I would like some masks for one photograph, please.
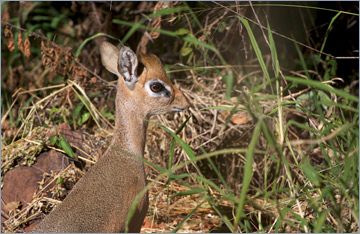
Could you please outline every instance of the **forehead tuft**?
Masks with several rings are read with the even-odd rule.
[[[160,60],[156,55],[152,54],[141,54],[140,57],[141,62],[143,63],[146,69],[146,77],[142,77],[142,82],[143,82],[147,81],[145,80],[158,79],[162,81],[170,87],[172,86],[172,83],[169,78],[168,78]]]
[[[148,70],[154,72],[158,73],[165,74],[165,71],[159,58],[153,54],[141,54],[140,59],[141,61]]]

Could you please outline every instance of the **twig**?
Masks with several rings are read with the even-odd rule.
[[[328,135],[326,136],[324,136],[319,139],[311,140],[313,139],[305,139],[290,141],[289,142],[290,145],[296,145],[313,144],[319,144],[326,141],[331,139],[335,137],[340,131],[347,127],[348,127],[349,123],[338,128]]]
[[[262,32],[264,39],[270,49],[271,49],[271,47],[267,37],[264,31],[264,29],[267,27],[265,27],[261,24],[260,19],[259,19],[257,14],[254,9],[252,4],[250,0],[249,2],[250,6],[257,21],[259,26],[261,26],[260,29],[261,27],[261,32]]]
[[[79,62],[75,60],[74,60],[76,64],[80,65],[83,68],[89,73],[95,76],[96,78],[110,86],[114,87],[115,89],[116,87],[116,85],[111,83],[110,82],[103,79],[98,75],[95,73],[89,70],[86,66]],[[73,56],[72,58],[74,58]]]
[[[101,21],[98,13],[94,2],[91,2],[91,5],[94,12],[99,25],[101,25]]]

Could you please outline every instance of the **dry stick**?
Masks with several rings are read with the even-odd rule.
[[[96,158],[90,155],[82,149],[72,144],[71,145],[71,146],[78,150],[87,156],[87,157],[92,159],[93,161],[90,160],[89,162],[93,164],[94,164],[98,161],[95,159]],[[83,159],[83,157],[79,156],[79,158]],[[83,160],[85,161],[89,160],[87,159],[88,160]]]
[[[288,167],[285,167],[285,169],[286,175],[288,179],[288,183],[291,189],[290,188],[290,192],[291,196],[296,198],[296,204],[297,206],[301,217],[304,219],[304,213],[301,207],[300,202],[298,198],[294,184],[293,182],[292,184],[292,179],[291,174]],[[303,224],[304,231],[307,233],[309,232],[308,227],[306,224]]]
[[[283,100],[289,100],[301,95],[301,94],[306,93],[312,89],[314,87],[309,87],[305,89],[293,94],[289,95],[285,97],[283,97]]]
[[[76,157],[82,160],[91,164],[95,164],[96,162],[90,160],[81,156],[77,155],[76,156]],[[55,147],[50,146],[46,146],[49,148],[64,154],[66,154],[66,152],[65,151]],[[76,147],[75,146],[71,144],[72,147]],[[75,148],[79,149],[78,147]]]
[[[91,2],[91,5],[92,9],[94,12],[99,25],[101,25],[101,22],[100,17],[98,13],[94,2]]]
[[[216,18],[215,19],[212,23],[210,23],[207,29],[207,32],[206,32],[209,36],[211,33],[211,31],[212,27],[225,17],[229,10],[227,9],[225,9],[225,10],[221,16]]]
[[[250,6],[257,21],[259,26],[261,26],[260,28],[266,43],[271,50],[271,47],[267,37],[265,34],[264,30],[263,29],[267,28],[263,26],[262,25],[258,17],[258,16],[255,11],[251,2],[250,0],[249,2]]]
[[[277,31],[270,30],[271,32],[272,33],[276,35],[291,41],[309,49],[321,54],[328,56],[333,59],[359,59],[359,57],[353,56],[353,57],[335,56],[332,55],[324,52],[322,52],[312,47],[295,40],[286,36],[276,32]],[[223,5],[215,1],[212,2],[224,8],[226,8],[228,9],[237,15],[257,25],[262,28],[266,29],[267,28],[263,26],[258,24],[258,23],[251,19],[238,13],[230,8]]]
[[[1,208],[1,216],[8,220],[10,218]],[[4,205],[2,205],[2,207],[3,209],[5,205],[6,205],[4,201],[2,200],[4,199],[1,199],[2,203],[4,203]]]
[[[43,88],[39,88],[30,90],[22,91],[21,93],[20,91],[18,95],[29,93],[35,92],[37,91],[51,89],[55,88],[59,88],[64,87],[65,84],[59,84],[61,85],[48,86]]]
[[[13,102],[10,107],[4,115],[1,120],[1,124],[2,126],[5,120],[9,114],[12,108],[16,102],[19,96],[17,96]]]
[[[18,228],[21,224],[25,223],[30,220],[34,217],[35,217],[41,213],[41,211],[38,211],[38,212],[31,215],[23,220],[15,226],[12,228],[11,227],[11,231],[13,231]],[[24,210],[26,211],[29,209]]]
[[[12,96],[13,99],[14,97],[15,96],[22,90],[24,89],[21,87],[20,88],[16,90]]]
[[[112,83],[101,78],[100,76],[93,72],[89,70],[86,66],[79,62],[75,60],[74,60],[77,65],[79,65],[89,73],[95,76],[96,78],[110,86],[116,88],[116,84],[112,84]],[[74,58],[73,56],[72,58]]]
[[[300,215],[304,220],[304,213],[301,207],[299,200],[296,195],[297,195],[295,187],[293,183],[292,184],[292,179],[291,174],[288,167],[285,167],[286,174],[288,178],[289,182],[288,182],[291,189],[290,190],[291,195],[295,197],[296,197],[296,204],[300,213]],[[283,87],[280,83],[280,91],[279,110],[279,115],[280,139],[280,144],[282,145],[284,144],[284,140],[283,123],[283,119],[282,106],[280,103],[284,100],[283,95]],[[303,224],[304,231],[307,233],[309,232],[308,227],[306,224]],[[294,98],[293,94],[290,94],[291,98],[294,99]],[[284,156],[285,154],[285,147],[284,149]]]
[[[328,135],[319,139],[313,140],[309,139],[299,140],[294,140],[289,142],[290,145],[295,145],[312,144],[318,144],[323,143],[328,140],[332,139],[334,137],[343,129],[349,125],[350,124],[345,124],[347,125],[342,125],[342,126],[338,128]]]
[[[193,70],[190,69],[189,72],[191,73],[194,83],[199,86],[205,90],[208,90],[209,92],[213,91],[211,90],[206,86],[197,81],[196,77],[197,79],[197,77]]]

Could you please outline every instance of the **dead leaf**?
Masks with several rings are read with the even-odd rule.
[[[11,201],[13,202],[9,202],[3,207],[9,212],[14,212],[21,204],[21,202],[19,201]]]
[[[97,78],[96,77],[92,77],[90,80],[91,85],[92,84],[95,84],[97,80]]]
[[[9,8],[8,5],[3,4],[6,6],[2,6],[3,8],[1,14],[1,21],[4,22],[8,22],[8,21],[10,18],[9,12]]]
[[[247,115],[243,113],[239,113],[241,114],[236,114],[232,116],[230,120],[233,124],[238,125],[246,124],[248,121]]]
[[[152,41],[160,36],[160,33],[156,31],[151,31],[149,32],[145,31],[137,48],[137,53],[146,53],[146,46],[150,40],[151,41]],[[159,1],[155,6],[153,12],[154,13],[161,9],[164,9],[172,6],[170,1]],[[152,28],[159,30],[161,29],[161,16],[157,16],[150,21],[150,25],[148,25]]]
[[[30,49],[31,45],[28,37],[27,36],[23,44],[24,48],[24,52],[23,50],[24,56],[26,56],[28,58],[30,57],[31,53]]]
[[[88,75],[86,71],[81,67],[79,66],[74,65],[70,67],[71,75],[76,81],[81,81],[83,85],[86,82]]]
[[[6,44],[10,52],[14,50],[15,49],[14,40],[13,34],[11,30],[7,27],[9,26],[6,26],[4,34],[7,39]]]
[[[155,224],[151,224],[153,223],[147,218],[145,218],[143,223],[142,228],[154,228],[157,226]]]
[[[18,48],[22,53],[24,49],[23,46],[23,36],[22,31],[19,31],[18,39],[17,44]]]
[[[23,40],[23,35],[21,31],[19,33],[18,42],[17,40],[17,45],[19,49],[24,55],[25,56],[28,58],[29,58],[31,54],[30,49],[30,42],[28,37],[27,36],[25,40]]]

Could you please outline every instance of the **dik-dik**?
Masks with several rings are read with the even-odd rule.
[[[107,42],[103,42],[100,47],[101,59],[107,70],[119,77],[117,86],[116,107],[116,117],[114,134],[111,144],[105,153],[99,160],[76,184],[73,189],[63,202],[48,215],[44,219],[32,232],[60,232],[64,233],[71,232],[124,232],[126,219],[130,207],[137,195],[146,186],[146,178],[143,162],[130,154],[132,154],[143,158],[147,125],[147,120],[151,115],[182,111],[187,108],[189,104],[183,93],[174,86],[167,76],[159,58],[152,54],[139,56],[144,66],[143,72],[139,77],[137,74],[138,58],[130,48],[126,47],[118,48]],[[148,197],[147,192],[141,199],[129,224],[129,232],[140,232],[142,224],[148,209]]]

